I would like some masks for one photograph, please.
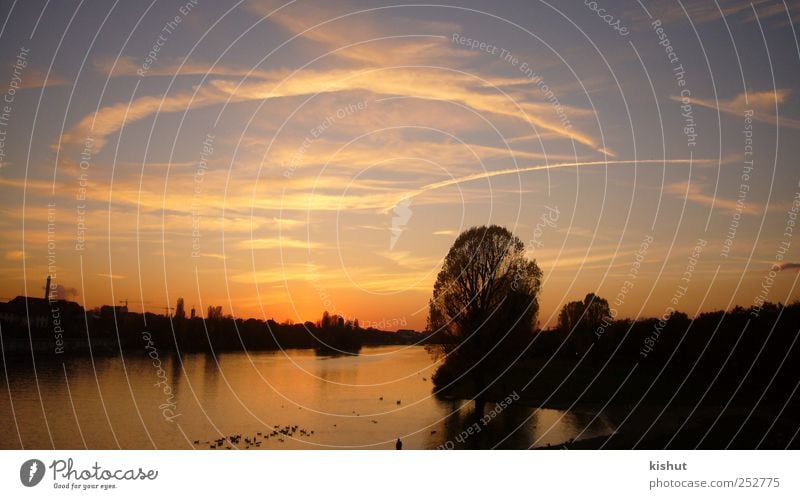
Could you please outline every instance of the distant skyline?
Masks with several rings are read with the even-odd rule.
[[[0,251],[0,302],[18,295],[42,296],[46,275],[52,274],[62,296],[90,308],[128,300],[131,311],[162,313],[180,298],[203,314],[211,304],[237,317],[296,321],[316,320],[324,310],[368,323],[403,322],[408,328],[423,329],[431,291],[442,261],[457,235],[471,226],[498,224],[518,235],[543,272],[539,319],[542,326],[555,325],[560,306],[594,292],[607,299],[619,317],[653,317],[673,308],[687,313],[796,300],[800,246],[793,233],[800,206],[800,45],[797,38],[800,7],[781,1],[682,1],[515,2],[408,6],[379,1],[310,2],[181,0],[164,2],[36,1],[4,2],[0,9],[0,193],[2,204]]]

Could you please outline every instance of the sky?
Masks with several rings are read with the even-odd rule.
[[[800,241],[793,241],[793,225],[800,207],[799,6],[773,0],[737,1],[457,2],[419,6],[381,1],[225,1],[191,0],[146,2],[6,0],[0,6],[0,225],[0,300],[43,295],[45,276],[51,273],[61,296],[90,307],[127,301],[130,310],[163,313],[181,297],[199,312],[214,304],[236,317],[299,321],[317,319],[324,310],[386,329],[423,328],[433,285],[446,253],[459,233],[475,225],[499,224],[518,235],[543,272],[539,325],[554,325],[560,307],[593,291],[609,299],[617,318],[658,317],[674,308],[693,316],[703,311],[796,300]]]

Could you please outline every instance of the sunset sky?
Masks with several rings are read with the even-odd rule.
[[[671,305],[693,316],[701,311],[752,305],[759,295],[777,303],[796,300],[800,242],[785,230],[800,205],[800,48],[796,41],[800,7],[779,1],[633,1],[599,0],[605,19],[584,2],[494,2],[491,9],[463,0],[448,6],[410,7],[379,1],[310,2],[181,0],[161,2],[5,1],[0,7],[0,138],[1,260],[0,301],[23,295],[41,296],[49,265],[64,296],[89,308],[128,299],[131,310],[162,313],[180,297],[200,311],[217,304],[233,316],[299,321],[319,318],[324,309],[388,329],[424,327],[431,290],[443,258],[459,232],[477,224],[503,224],[522,240],[543,271],[540,324],[553,325],[560,306],[594,291],[608,299],[621,317],[659,316]],[[695,263],[689,257],[700,239],[706,242]],[[775,262],[786,268],[768,274]]]

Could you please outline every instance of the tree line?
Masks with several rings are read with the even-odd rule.
[[[522,387],[552,384],[553,391],[566,376],[585,376],[595,398],[606,401],[621,384],[624,373],[633,372],[627,396],[646,394],[651,397],[670,396],[680,391],[689,399],[703,397],[724,400],[738,398],[782,400],[800,384],[800,373],[795,367],[800,359],[800,347],[797,342],[800,319],[800,303],[778,304],[703,313],[694,318],[676,310],[657,318],[614,319],[607,300],[591,292],[583,300],[568,302],[560,310],[557,327],[543,331],[535,328],[542,274],[534,260],[526,258],[524,244],[508,230],[497,225],[466,230],[454,242],[437,277],[429,305],[427,332],[434,338],[428,350],[443,361],[433,377],[436,393],[474,399],[478,413],[488,397],[495,399]],[[608,391],[591,384],[593,373],[603,373]],[[562,396],[575,398],[580,391]]]

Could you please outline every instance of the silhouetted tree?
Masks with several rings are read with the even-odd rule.
[[[338,314],[329,314],[326,310],[315,327],[312,326],[316,344],[316,349],[319,354],[327,355],[348,354],[356,354],[360,351],[362,344],[362,338],[353,330],[353,323],[342,316]]]
[[[437,278],[429,305],[428,330],[441,343],[430,347],[435,354],[444,355],[445,360],[433,377],[434,384],[441,389],[457,385],[476,401],[476,412],[482,415],[486,389],[529,344],[538,307],[538,299],[541,283],[541,272],[535,261],[526,259],[524,244],[507,229],[495,225],[470,228],[457,238],[446,257]]]
[[[330,315],[327,310],[325,311],[324,311],[321,319],[319,323],[319,327],[322,329],[326,329],[330,328],[332,323]]]
[[[184,299],[181,297],[179,297],[176,304],[175,315],[174,314],[175,319],[185,319],[186,315],[185,310]]]
[[[593,293],[588,293],[582,302],[578,301],[569,302],[564,305],[559,313],[558,324],[562,332],[569,335],[569,342],[576,353],[583,354],[597,338],[596,333],[604,321],[611,322],[609,303],[605,300]]]
[[[219,320],[223,319],[222,306],[208,306],[207,320]]]

